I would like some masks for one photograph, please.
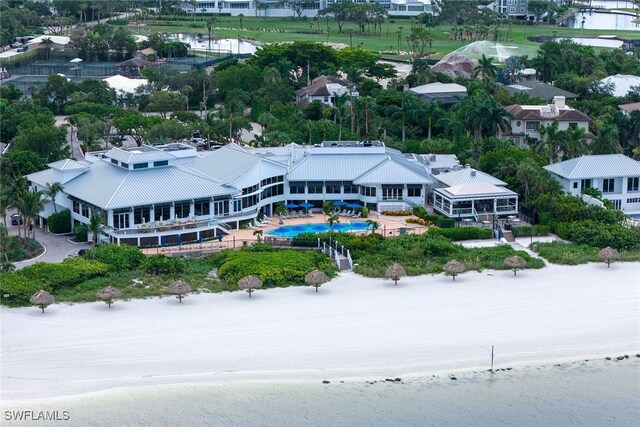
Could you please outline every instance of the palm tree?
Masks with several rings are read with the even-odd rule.
[[[563,132],[565,136],[562,140],[562,147],[563,157],[570,159],[580,156],[588,152],[588,147],[586,141],[586,132],[583,128],[577,127],[570,128]]]
[[[258,229],[253,231],[253,234],[256,238],[258,242],[261,242],[263,233],[263,230]]]
[[[54,211],[57,214],[57,206],[55,200],[57,194],[64,190],[64,185],[58,182],[54,182],[52,183],[47,183],[45,188],[43,192],[46,197],[50,199],[53,205]]]
[[[402,120],[402,141],[404,142],[406,138],[406,123],[410,120],[419,121],[419,117],[426,115],[426,104],[412,95],[405,95],[402,100],[401,106],[390,105],[386,110],[386,114],[390,119],[395,120],[401,118]]]
[[[617,127],[611,124],[605,124],[599,130],[595,139],[594,139],[591,151],[592,154],[615,154],[622,153],[622,148],[619,142],[618,131]]]
[[[497,74],[497,66],[493,62],[494,58],[485,56],[483,53],[481,57],[478,61],[478,65],[474,69],[474,79],[481,75],[486,88],[488,89],[493,81],[495,81]]]
[[[545,52],[542,56],[538,56],[533,63],[537,71],[538,76],[543,82],[548,83],[553,81],[556,75],[558,65],[549,53]]]
[[[89,223],[87,226],[88,231],[92,233],[92,237],[93,247],[97,246],[98,240],[98,235],[100,231],[104,224],[104,220],[103,216],[95,212],[91,214]]]
[[[563,133],[558,130],[558,122],[554,121],[550,125],[546,126],[542,126],[539,130],[541,136],[545,141],[548,147],[549,155],[549,164],[552,164],[558,156],[559,147],[561,146],[563,137]]]
[[[367,220],[366,223],[369,229],[370,228],[371,230],[371,234],[375,233],[375,231],[379,229],[381,224],[379,222],[372,220]]]
[[[335,224],[340,223],[340,220],[338,215],[335,212],[330,214],[329,215],[327,218],[327,223],[328,223],[330,228]]]
[[[441,108],[442,104],[440,101],[426,103],[422,112],[426,116],[428,127],[428,138],[430,141],[432,134],[432,121],[442,115],[443,111],[442,106]]]
[[[184,85],[179,90],[181,94],[185,96],[185,110],[189,111],[189,95],[193,92],[193,88],[189,85]]]
[[[55,43],[53,41],[50,37],[46,37],[41,40],[40,45],[44,45],[45,47],[46,55],[46,59],[49,60],[50,46]]]
[[[267,111],[265,111],[259,115],[257,121],[260,125],[263,133],[267,131],[269,127],[277,123],[277,118]]]
[[[442,127],[446,134],[451,136],[451,140],[455,145],[465,130],[464,122],[457,116],[459,115],[453,112],[443,117],[438,121],[438,126]]]
[[[35,219],[44,208],[43,191],[32,191],[26,190],[19,194],[17,201],[16,207],[24,219],[24,232],[25,238],[29,238],[27,231],[27,227],[31,220]],[[35,226],[32,230],[32,234],[31,238],[35,238]]]

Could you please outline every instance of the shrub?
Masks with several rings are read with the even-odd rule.
[[[468,227],[446,228],[430,227],[427,233],[434,236],[442,236],[454,241],[458,241],[480,239],[491,239],[493,236],[492,230],[487,228]]]
[[[36,280],[27,278],[17,273],[0,273],[0,297],[3,305],[14,306],[29,305],[29,298],[36,292],[41,289],[50,290],[46,285]],[[9,298],[4,298],[4,294],[10,294]]]
[[[184,272],[185,268],[184,262],[178,258],[170,257],[160,254],[145,258],[141,264],[146,273],[152,275],[164,274],[169,275],[173,275]]]
[[[436,226],[442,228],[453,228],[455,225],[456,220],[452,218],[440,217],[436,222]]]
[[[93,259],[115,267],[121,270],[129,270],[134,269],[141,265],[141,264],[146,257],[138,248],[126,245],[104,244],[92,249],[84,254],[84,258]]]
[[[76,242],[87,242],[88,240],[88,229],[86,225],[84,224],[79,224],[74,227],[74,239],[72,239]]]
[[[424,207],[420,206],[415,206],[417,207],[413,207],[412,211],[413,215],[414,215],[421,218],[425,215],[427,214],[427,213]]]
[[[53,291],[78,284],[85,280],[95,277],[106,275],[111,268],[108,265],[98,261],[76,257],[65,260],[61,263],[52,263],[38,262],[22,269],[15,274],[28,280],[32,280],[47,286]]]
[[[545,259],[554,264],[569,265],[576,265],[591,262],[601,262],[598,253],[600,249],[589,245],[581,245],[573,243],[557,242],[550,242],[546,243],[537,243],[538,250],[538,254]],[[621,251],[619,261],[640,261],[640,253],[636,251]]]
[[[62,211],[50,215],[47,220],[48,228],[51,233],[58,234],[62,234],[71,232],[71,215],[70,210],[66,209]]]
[[[363,206],[361,210],[361,218],[368,218],[369,210],[370,209],[365,206]]]
[[[429,221],[434,223],[436,222],[441,218],[442,218],[441,216],[436,214],[431,214],[427,213],[422,216],[422,217],[425,221]]]
[[[382,212],[383,215],[392,216],[407,216],[412,215],[412,212],[411,211],[403,210],[395,211],[389,210],[391,211],[386,211]]]
[[[640,249],[640,228],[632,228],[617,224],[607,224],[590,220],[585,221],[562,223],[556,225],[556,231],[559,237],[572,241],[577,244],[589,245],[598,248],[609,246],[618,250],[635,250]]]
[[[426,221],[421,218],[408,218],[404,220],[407,223],[420,224],[418,225],[427,226],[431,224],[431,223]]]
[[[544,236],[549,235],[550,231],[550,227],[546,225],[536,225],[532,226],[522,226],[512,227],[512,232],[515,238],[516,237]]]

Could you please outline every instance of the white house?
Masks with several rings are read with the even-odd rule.
[[[590,119],[588,115],[566,105],[564,96],[555,96],[551,104],[543,105],[513,105],[506,107],[506,111],[511,114],[511,128],[509,131],[502,133],[502,137],[522,146],[526,146],[526,138],[541,139],[540,129],[549,125],[554,122],[558,122],[558,129],[561,131],[576,127],[584,129],[587,135],[587,139],[593,138],[593,135],[589,133],[589,127]]]
[[[615,208],[628,212],[640,212],[640,162],[621,154],[608,154],[606,155],[594,155],[584,156],[545,166],[546,170],[550,172],[554,178],[560,182],[565,192],[575,195],[580,195],[585,188],[595,188],[602,192],[603,197],[611,201]]]
[[[336,101],[336,98],[345,95],[351,98],[358,97],[359,94],[355,88],[350,86],[347,81],[331,76],[326,76],[322,75],[312,80],[312,84],[308,86],[300,88],[295,92],[296,96],[296,102],[300,105],[304,105],[315,101],[319,101],[328,106],[333,107]]]
[[[427,102],[434,102],[439,101],[448,107],[459,102],[463,98],[467,96],[467,91],[466,87],[455,83],[447,83],[436,82],[418,86],[408,89],[408,91],[416,95],[421,100]]]
[[[211,238],[240,227],[242,221],[252,221],[261,215],[273,215],[277,204],[308,203],[319,209],[325,201],[343,201],[365,205],[377,211],[409,209],[427,204],[427,195],[434,191],[447,191],[455,196],[447,197],[456,209],[439,209],[443,214],[454,218],[477,217],[473,209],[462,210],[456,203],[470,203],[483,213],[512,214],[517,212],[517,195],[502,187],[498,190],[484,188],[480,196],[476,187],[460,187],[461,182],[472,184],[478,181],[501,184],[505,183],[478,171],[478,179],[454,177],[466,173],[448,155],[438,161],[431,155],[404,154],[377,141],[326,141],[320,146],[303,146],[292,144],[282,147],[248,149],[231,143],[215,151],[198,151],[186,145],[172,144],[161,147],[142,146],[127,150],[115,147],[105,152],[87,153],[84,161],[66,160],[51,163],[48,169],[26,176],[33,189],[43,189],[48,183],[59,182],[64,185],[64,191],[55,199],[59,209],[69,208],[74,223],[88,223],[92,213],[99,213],[107,220],[102,232],[104,239],[114,243],[141,246],[169,245]],[[41,223],[54,211],[50,200],[40,214]],[[436,175],[432,167],[440,171],[456,169]]]

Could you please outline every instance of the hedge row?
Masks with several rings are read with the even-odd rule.
[[[92,259],[114,267],[120,270],[129,270],[137,268],[142,264],[146,257],[138,248],[126,245],[104,244],[92,249],[85,253],[84,257],[88,259]]]
[[[492,230],[487,228],[469,227],[446,228],[430,227],[427,233],[434,236],[442,236],[454,241],[459,241],[479,239],[490,239],[493,237]]]
[[[598,248],[603,248],[609,246],[618,250],[624,250],[631,251],[640,249],[640,230],[631,228],[618,224],[607,224],[590,220],[583,220],[585,221],[561,223],[555,224],[555,228],[556,234],[560,237],[571,241],[579,245],[582,244]]]
[[[52,214],[47,218],[47,222],[48,228],[51,233],[58,234],[62,234],[71,232],[71,215],[70,210],[67,209],[60,212]]]
[[[512,230],[514,237],[522,237],[541,236],[545,236],[549,235],[550,231],[550,227],[546,225],[536,225],[532,226],[521,226],[513,227]]]
[[[38,262],[30,266],[24,268],[15,273],[15,275],[47,285],[50,289],[54,290],[79,284],[83,281],[91,278],[105,275],[111,270],[110,266],[98,261],[76,257],[65,260],[61,263],[54,263]]]

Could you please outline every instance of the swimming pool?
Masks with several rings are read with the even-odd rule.
[[[636,213],[632,214],[628,214],[628,215],[631,219],[640,220],[640,213]]]
[[[317,223],[293,225],[280,227],[266,233],[267,235],[277,237],[294,237],[302,233],[323,233],[331,230],[339,232],[364,231],[369,230],[371,227],[365,222],[354,222],[350,223],[340,223],[334,224],[330,227],[327,223]]]

